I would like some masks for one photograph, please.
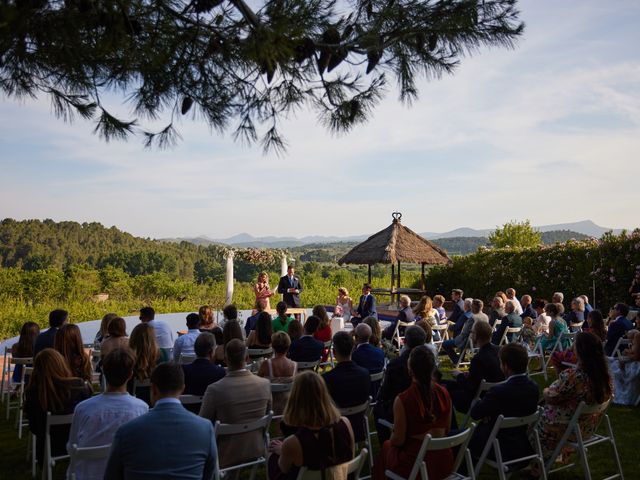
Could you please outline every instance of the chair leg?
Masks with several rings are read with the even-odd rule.
[[[505,480],[507,479],[504,466],[498,439],[496,438],[493,443],[494,445],[493,449],[495,457],[496,465],[497,463],[498,476],[500,480]]]
[[[250,476],[250,480],[255,480],[255,478],[257,470],[257,465],[253,465],[252,468]]]
[[[605,415],[604,419],[606,423],[607,434],[608,434],[613,451],[614,457],[619,475],[621,480],[625,479],[624,478],[622,468],[620,460],[612,430],[610,422],[608,415]]]

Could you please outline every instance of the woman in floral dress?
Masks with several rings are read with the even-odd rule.
[[[596,336],[590,333],[582,332],[576,336],[574,348],[578,364],[575,368],[568,369],[560,373],[559,378],[543,391],[545,404],[541,419],[536,428],[539,434],[544,460],[548,461],[566,429],[571,418],[580,402],[584,401],[589,405],[602,403],[610,399],[612,395],[612,384],[602,343]],[[582,434],[584,438],[589,438],[596,428],[602,414],[598,413],[592,415],[584,416],[579,420]]]

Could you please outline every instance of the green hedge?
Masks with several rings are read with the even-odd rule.
[[[527,293],[536,298],[550,299],[553,292],[562,290],[567,300],[581,294],[588,295],[592,304],[605,311],[617,301],[630,302],[628,290],[636,268],[640,268],[640,229],[635,229],[631,234],[623,233],[619,235],[605,234],[600,240],[571,241],[561,244],[520,249],[509,248],[501,249],[480,248],[477,253],[463,257],[455,257],[452,266],[431,268],[427,275],[427,287],[430,293],[448,294],[452,288],[462,288],[468,296],[489,301],[497,291],[512,287],[516,289],[518,296]]]

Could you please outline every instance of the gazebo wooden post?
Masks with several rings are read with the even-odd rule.
[[[372,278],[372,271],[371,264],[368,264],[368,282],[371,286]]]
[[[401,287],[401,263],[398,259],[398,264],[397,271],[398,269],[397,278],[397,289],[400,289]],[[397,301],[399,305],[399,302],[400,294],[398,293],[396,296]]]
[[[395,266],[392,262],[391,267],[391,285],[390,302],[393,303],[394,301],[394,293],[395,277]]]
[[[425,267],[425,263],[421,263],[421,290],[426,291],[426,286]]]

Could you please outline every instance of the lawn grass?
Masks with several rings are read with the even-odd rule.
[[[6,408],[3,403],[0,424],[0,480],[27,480],[31,478],[29,461],[26,457],[27,447],[27,439],[30,435],[28,428],[23,431],[23,439],[17,440],[17,431],[14,426],[16,412],[12,412],[11,420],[6,422],[4,413]],[[636,442],[639,437],[640,425],[640,407],[625,407],[612,405],[608,411],[616,441],[624,473],[628,479],[640,478],[636,473],[638,462],[636,447]],[[615,473],[615,465],[611,449],[607,443],[593,447],[589,452],[589,463],[593,479],[606,477]],[[561,480],[578,479],[583,478],[582,467],[578,467],[554,474],[549,478]],[[65,479],[67,462],[63,462],[57,465],[54,471],[54,479]],[[494,470],[484,467],[479,478],[488,480],[498,478]],[[550,370],[550,378],[546,383],[541,375],[531,377],[540,385],[541,389],[553,381],[554,376]],[[446,377],[451,366],[444,360],[441,368]],[[378,452],[379,446],[374,436],[373,443],[374,455]],[[264,470],[259,470],[258,479],[262,480],[265,478]],[[368,466],[362,473],[367,474]],[[462,415],[457,419],[462,420]]]

